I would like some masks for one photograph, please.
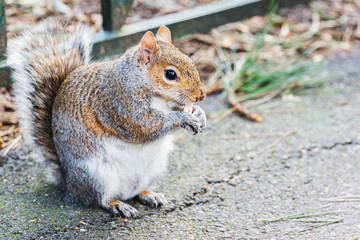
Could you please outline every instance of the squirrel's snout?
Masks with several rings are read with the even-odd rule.
[[[206,98],[206,94],[202,91],[200,96],[195,98],[195,102],[199,102],[204,100]]]

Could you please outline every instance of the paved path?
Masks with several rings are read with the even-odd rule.
[[[10,155],[7,159],[1,159],[0,176],[0,239],[28,239],[34,238],[61,239],[227,239],[350,239],[360,235],[360,201],[335,202],[322,200],[341,196],[360,195],[360,56],[359,52],[354,52],[350,58],[333,60],[328,66],[328,76],[324,87],[305,91],[299,98],[300,102],[276,100],[272,103],[280,106],[280,112],[264,114],[264,123],[253,123],[234,115],[194,137],[187,134],[170,157],[169,170],[158,187],[172,202],[162,210],[154,210],[135,204],[141,214],[140,218],[130,222],[120,221],[99,210],[89,209],[65,203],[62,199],[63,190],[47,182],[43,171],[45,163],[37,162],[36,156],[19,151]],[[336,211],[335,213],[307,219],[323,219],[342,220],[336,223],[299,234],[289,234],[321,223],[290,221],[267,223],[261,222],[256,219],[272,219],[304,211],[324,205],[327,207],[312,212],[317,213]],[[207,99],[202,105],[208,113],[225,107],[219,95]],[[280,136],[249,138],[243,136],[297,131],[282,139],[280,143],[261,153],[262,149],[278,140]],[[239,135],[244,137],[231,140],[223,138],[232,135]]]

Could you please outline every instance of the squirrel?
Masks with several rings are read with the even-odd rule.
[[[173,136],[176,130],[183,128],[195,134],[202,131],[206,126],[206,117],[204,111],[194,104],[190,112],[184,111],[184,107],[203,100],[206,95],[194,62],[173,45],[170,30],[165,26],[160,27],[156,35],[149,31],[144,34],[139,44],[130,48],[120,57],[114,59],[95,62],[90,62],[91,50],[90,36],[86,27],[80,26],[72,33],[67,30],[67,24],[50,21],[28,30],[18,37],[14,46],[8,50],[8,62],[13,71],[12,76],[16,83],[15,94],[22,131],[26,142],[38,146],[44,158],[58,163],[65,189],[65,199],[85,205],[103,208],[115,216],[130,218],[138,216],[136,209],[123,201],[133,198],[137,199],[143,204],[157,208],[163,206],[167,201],[163,194],[147,190],[166,168],[168,155],[173,147]]]

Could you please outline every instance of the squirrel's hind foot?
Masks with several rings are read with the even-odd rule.
[[[138,211],[133,207],[129,205],[118,200],[113,199],[111,200],[110,200],[106,208],[106,210],[112,214],[113,216],[117,216],[127,218],[136,218],[134,217],[138,216]]]
[[[150,192],[152,191],[143,190],[137,195],[137,199],[143,204],[153,208],[159,208],[163,206],[167,203],[167,201],[164,195],[160,193]]]

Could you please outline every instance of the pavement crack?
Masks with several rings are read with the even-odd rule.
[[[324,146],[312,146],[305,148],[299,149],[301,150],[296,151],[298,159],[304,156],[305,154],[316,150],[330,150],[334,149],[339,146],[359,145],[360,145],[360,141],[352,140],[346,140],[348,141],[339,142],[335,142],[330,145]],[[289,158],[291,158],[290,156]]]
[[[351,141],[339,142],[335,142],[333,145],[329,146],[324,146],[321,148],[326,149],[332,149],[338,146],[356,145],[360,145],[360,141],[355,141],[349,140]]]
[[[203,186],[203,189],[206,186],[210,187],[215,185],[217,184],[226,183],[232,186],[234,186],[236,185],[231,182],[233,181],[243,177],[242,171],[243,172],[245,171],[243,170],[239,170],[235,172],[228,177],[224,179],[220,180],[210,180],[212,179],[207,180],[207,182],[208,184]]]
[[[193,191],[189,194],[185,196],[183,201],[182,202],[177,204],[173,204],[167,207],[164,211],[167,213],[173,212],[177,210],[177,209],[181,209],[188,208],[195,205],[200,205],[209,203],[211,198],[213,199],[216,198],[220,200],[220,201],[224,201],[224,199],[220,194],[216,192],[212,192],[211,189],[220,184],[226,183],[227,184],[231,186],[237,185],[232,182],[243,177],[243,176],[242,172],[245,170],[238,170],[225,179],[217,180],[207,180],[207,184],[203,185],[200,190],[196,191]],[[206,195],[206,198],[202,197]]]

